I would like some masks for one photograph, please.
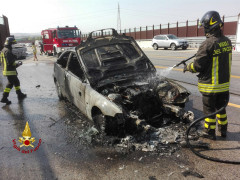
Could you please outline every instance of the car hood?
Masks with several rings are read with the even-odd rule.
[[[156,70],[152,63],[144,53],[139,47],[134,39],[131,37],[120,35],[116,36],[109,36],[97,38],[89,38],[83,43],[76,47],[77,52],[84,67],[85,72],[87,77],[92,85],[97,86],[100,84],[117,81],[135,76],[150,76],[155,74]]]

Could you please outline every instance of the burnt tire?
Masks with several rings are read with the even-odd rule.
[[[105,135],[106,133],[106,119],[104,115],[102,114],[97,114],[99,115],[95,115],[93,118],[94,124],[96,128],[99,132],[101,135]]]
[[[59,81],[55,81],[55,84],[58,97],[60,101],[64,99],[62,93],[61,88],[58,82]]]
[[[153,44],[153,48],[154,50],[158,50],[158,46],[155,42],[155,44]]]
[[[176,46],[175,42],[174,44],[173,42],[170,46],[171,50],[173,50],[173,51],[177,49]]]

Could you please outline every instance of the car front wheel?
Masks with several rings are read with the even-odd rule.
[[[156,43],[154,44],[153,45],[154,50],[158,50],[158,46]]]
[[[97,114],[99,115],[95,115],[93,118],[94,123],[96,128],[102,136],[103,135],[105,134],[106,124],[106,119],[104,115],[102,114]]]
[[[176,44],[172,43],[170,47],[172,50],[176,50]]]

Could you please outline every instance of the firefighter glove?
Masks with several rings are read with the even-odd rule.
[[[189,66],[186,64],[184,64],[183,73],[186,73],[184,72],[189,71],[187,67]]]
[[[185,64],[184,67],[183,72],[186,73],[184,72],[189,71],[193,73],[194,72],[196,71],[193,69],[192,70],[193,64],[193,62],[192,62],[188,64]]]

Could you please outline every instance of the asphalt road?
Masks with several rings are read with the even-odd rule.
[[[13,103],[9,106],[0,105],[0,179],[112,179],[141,179],[145,180],[166,179],[197,179],[202,176],[208,179],[236,179],[240,178],[239,166],[212,162],[200,158],[196,156],[188,149],[184,148],[172,154],[161,156],[157,153],[147,152],[124,152],[118,151],[112,146],[91,145],[88,133],[95,133],[91,131],[92,124],[73,107],[69,104],[58,100],[52,78],[54,57],[38,56],[39,60],[37,63],[33,61],[32,55],[29,56],[18,70],[22,89],[29,96],[24,100],[19,103],[13,90],[9,98]],[[226,159],[240,161],[240,130],[239,132],[240,99],[238,95],[232,94],[230,99],[231,105],[227,108],[229,123],[229,131],[227,139],[218,138],[215,142],[210,141],[211,145],[215,150],[201,152],[211,156]],[[196,50],[177,51],[144,49],[145,52],[153,62],[161,74],[164,67],[169,67],[186,58],[196,53]],[[185,108],[194,111],[196,117],[200,117],[202,114],[201,96],[197,89],[195,76],[189,73],[183,74],[180,70],[175,69],[166,76],[177,80],[191,91],[190,101]],[[18,138],[22,136],[25,125],[28,120],[32,135],[35,139],[34,148],[36,148],[39,141],[41,138],[41,143],[38,150],[28,153],[23,153],[14,148],[13,139],[19,145]],[[233,63],[232,74],[235,77],[234,82],[231,86],[233,93],[238,94],[239,80],[239,54],[233,54]],[[5,78],[0,75],[0,91],[2,92],[6,82]]]

